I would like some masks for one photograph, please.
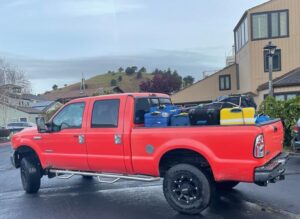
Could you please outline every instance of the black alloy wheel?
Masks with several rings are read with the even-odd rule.
[[[171,207],[177,211],[184,214],[198,214],[208,207],[211,201],[213,192],[213,185],[210,179],[206,174],[196,167],[188,164],[179,164],[169,169],[166,174],[164,179],[163,186],[164,194],[167,200]]]

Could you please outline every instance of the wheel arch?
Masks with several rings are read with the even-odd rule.
[[[161,154],[158,164],[158,168],[160,176],[163,177],[168,169],[177,164],[183,163],[190,164],[199,168],[210,174],[214,177],[214,173],[212,164],[207,157],[208,157],[208,155],[200,152],[194,148],[192,148],[187,146],[183,146],[181,147],[173,147]]]
[[[41,160],[38,154],[34,148],[30,146],[26,145],[21,145],[14,151],[13,156],[13,162],[15,167],[18,168],[20,167],[20,164],[23,157],[32,157],[36,158],[38,162],[42,165]]]

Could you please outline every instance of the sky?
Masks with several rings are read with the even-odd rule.
[[[225,67],[225,57],[231,54],[233,42],[233,29],[243,14],[245,10],[267,1],[265,0],[212,0],[208,1],[192,0],[55,0],[0,0],[0,23],[1,27],[0,42],[0,57],[25,72],[27,78],[31,81],[33,93],[41,93],[52,89],[53,84],[60,86],[80,81],[82,73],[86,78],[122,67],[132,66],[145,67],[150,71],[156,68],[166,69],[168,68],[175,69],[182,75],[191,75],[197,79],[201,79],[204,71],[213,71]]]

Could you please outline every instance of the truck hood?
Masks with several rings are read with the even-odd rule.
[[[31,137],[38,134],[37,127],[33,127],[31,128],[26,128],[19,132],[13,135],[11,139],[11,144],[13,149],[14,149],[19,145],[23,138],[24,139],[28,139],[33,138]]]
[[[29,127],[31,128],[26,128],[19,132],[13,135],[12,140],[15,138],[29,137],[30,136],[38,134],[37,127]]]

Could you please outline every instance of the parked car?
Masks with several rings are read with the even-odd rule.
[[[296,152],[300,150],[300,119],[299,119],[294,128],[293,133],[294,131],[293,135],[294,134],[292,143],[293,145],[293,147],[295,151]]]
[[[10,132],[11,133],[15,133],[20,131],[26,128],[32,127],[36,127],[36,124],[28,122],[11,122],[13,123],[8,123],[6,127],[6,130],[7,128]]]
[[[280,120],[276,119],[259,125],[202,126],[169,127],[147,127],[143,124],[144,116],[153,103],[170,103],[170,96],[162,94],[138,93],[134,94],[122,94],[106,95],[72,100],[56,113],[47,124],[43,118],[37,118],[38,128],[25,130],[16,134],[12,138],[12,144],[13,152],[11,156],[12,164],[20,170],[23,187],[27,193],[35,193],[39,191],[42,175],[67,179],[75,175],[86,177],[97,177],[100,183],[113,183],[121,179],[134,180],[147,182],[163,179],[163,191],[168,204],[179,212],[186,214],[198,214],[210,205],[215,189],[231,189],[240,182],[255,183],[262,186],[284,179],[285,166],[288,154],[283,153],[283,126]]]
[[[257,107],[257,106],[252,96],[248,95],[229,95],[227,96],[221,96],[219,97],[215,100],[212,102],[220,102],[227,103],[227,107],[231,108],[232,106],[247,107],[252,107],[256,109]]]
[[[0,140],[1,138],[5,138],[9,137],[10,133],[10,131],[9,130],[4,128],[0,128]]]

